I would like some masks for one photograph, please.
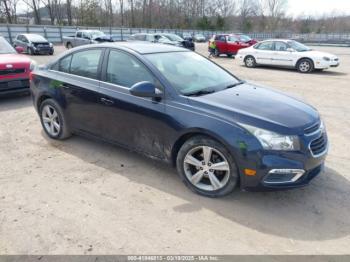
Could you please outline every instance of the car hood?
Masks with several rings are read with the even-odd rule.
[[[268,88],[246,83],[233,88],[211,94],[198,97],[190,97],[191,104],[208,114],[212,114],[216,117],[219,117],[226,121],[243,123],[267,129],[277,130],[284,134],[288,134],[302,131],[319,120],[319,115],[316,109],[297,99]]]
[[[327,57],[331,58],[335,58],[338,56],[329,53],[313,50],[309,50],[311,51],[302,52],[298,52],[304,56],[307,56],[320,58]]]
[[[22,65],[26,64],[29,66],[31,62],[31,60],[25,56],[20,54],[0,54],[0,65],[2,69],[5,66],[10,64],[14,66],[17,65]]]

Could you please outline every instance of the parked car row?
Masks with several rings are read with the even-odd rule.
[[[171,34],[136,34],[126,43],[91,43],[91,32],[89,45],[83,45],[67,51],[44,66],[38,67],[26,56],[20,55],[28,47],[19,45],[14,49],[4,38],[0,38],[0,92],[10,93],[28,90],[29,81],[34,105],[45,133],[52,139],[61,140],[69,138],[73,133],[98,138],[174,165],[184,183],[193,191],[206,197],[223,197],[237,188],[256,191],[290,189],[305,186],[322,171],[328,150],[328,140],[326,130],[319,113],[313,107],[286,95],[242,80],[201,55],[195,53],[189,44],[193,42]],[[270,40],[257,43],[240,35],[218,35],[214,37],[217,48],[227,55],[237,54],[238,58],[249,68],[261,64],[265,61],[286,60],[288,53],[278,58],[268,56],[269,52],[303,53],[304,57],[313,57],[311,68],[322,68],[339,65],[339,60],[329,55],[317,53],[294,41],[288,40]],[[300,62],[299,53],[289,59],[298,65],[301,72],[307,72],[307,64]]]

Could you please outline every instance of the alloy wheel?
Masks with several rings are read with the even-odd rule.
[[[193,185],[199,189],[207,191],[216,191],[221,189],[226,186],[229,180],[230,176],[230,167],[229,163],[223,154],[216,149],[208,146],[200,146],[192,149],[188,152],[184,159],[184,168],[185,174],[187,178]]]
[[[310,62],[306,61],[304,61],[300,63],[299,68],[300,71],[305,73],[310,71],[311,67]]]
[[[253,67],[255,63],[254,59],[252,57],[248,57],[246,60],[246,66],[249,67]]]
[[[42,110],[42,118],[44,126],[46,130],[51,136],[55,137],[59,135],[61,128],[60,120],[57,112],[54,107],[53,107],[49,105],[45,105]]]

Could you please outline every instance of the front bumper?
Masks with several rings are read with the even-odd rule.
[[[28,78],[21,78],[19,79],[10,79],[0,80],[0,95],[7,95],[12,94],[25,92],[29,92],[29,86],[30,86]]]
[[[340,62],[338,58],[334,58],[329,61],[322,60],[318,61],[316,61],[315,65],[315,69],[328,69],[334,67],[338,67],[340,64]]]
[[[308,136],[304,136],[301,140],[303,145],[301,151],[289,152],[269,151],[265,150],[249,152],[245,152],[238,160],[240,169],[240,185],[243,190],[252,191],[272,191],[290,189],[302,187],[308,185],[312,179],[319,175],[322,172],[328,151],[328,138],[326,132],[317,132]],[[253,176],[249,176],[245,175],[245,169],[251,169],[256,170],[256,174]],[[323,141],[323,147],[321,147],[321,141]]]
[[[53,54],[54,52],[54,48],[52,47],[33,47],[32,50],[34,54]]]

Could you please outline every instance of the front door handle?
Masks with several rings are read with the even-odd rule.
[[[69,89],[70,87],[66,84],[63,83],[59,85],[60,88]]]
[[[106,98],[101,98],[101,102],[104,103],[104,104],[109,106],[114,104],[114,102],[113,101]]]

